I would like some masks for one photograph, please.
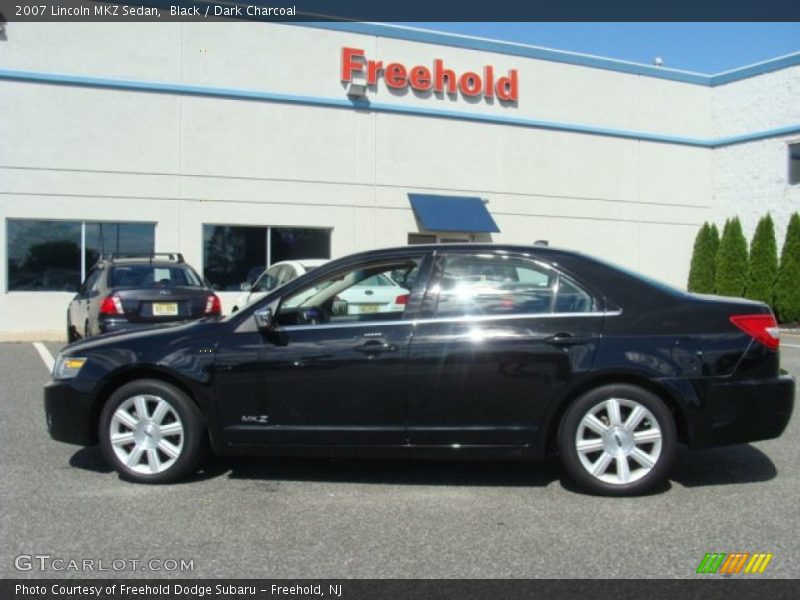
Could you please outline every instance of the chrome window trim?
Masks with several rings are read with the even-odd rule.
[[[356,321],[344,323],[330,323],[280,326],[281,331],[299,331],[313,329],[337,329],[349,327],[363,327],[367,328],[374,327],[408,325],[415,326],[419,324],[440,323],[464,323],[526,319],[575,318],[600,317],[613,317],[622,315],[621,309],[614,311],[603,311],[579,313],[523,313],[508,315],[473,315],[457,317],[441,317],[410,319],[406,320],[374,321]]]

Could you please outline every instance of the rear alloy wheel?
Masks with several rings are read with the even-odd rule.
[[[632,385],[604,385],[585,394],[569,407],[563,419],[559,433],[559,449],[565,467],[575,482],[588,491],[604,495],[625,496],[642,494],[661,484],[666,478],[673,460],[676,447],[676,431],[672,414],[660,398],[648,391]]]
[[[167,483],[183,478],[195,469],[201,456],[205,437],[203,419],[197,406],[178,388],[159,380],[141,380],[126,384],[113,393],[102,412],[100,422],[100,441],[102,450],[107,460],[125,479],[145,483]]]

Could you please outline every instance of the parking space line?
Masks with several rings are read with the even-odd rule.
[[[36,342],[32,344],[40,356],[43,361],[49,372],[53,372],[52,371],[54,363],[54,358],[44,344]]]
[[[800,348],[800,344],[789,344],[783,343],[782,342],[781,347],[783,347]]]

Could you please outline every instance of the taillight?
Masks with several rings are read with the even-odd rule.
[[[221,314],[221,303],[219,297],[214,294],[212,294],[207,297],[207,300],[204,313],[207,315],[217,315]]]
[[[111,294],[102,300],[99,311],[101,315],[124,315],[124,312],[121,300],[118,296]]]
[[[406,305],[408,302],[410,294],[401,294],[403,295],[398,295],[395,299],[394,303],[397,305]]]
[[[780,338],[780,332],[775,317],[771,314],[750,314],[748,315],[735,315],[730,317],[730,322],[768,348],[774,351],[779,350]]]

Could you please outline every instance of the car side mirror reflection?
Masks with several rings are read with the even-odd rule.
[[[252,288],[252,284],[249,282],[245,282],[240,284],[240,290],[244,292],[249,292]]]
[[[273,332],[275,329],[275,325],[273,312],[271,308],[264,308],[257,311],[253,314],[259,331],[264,332]]]

